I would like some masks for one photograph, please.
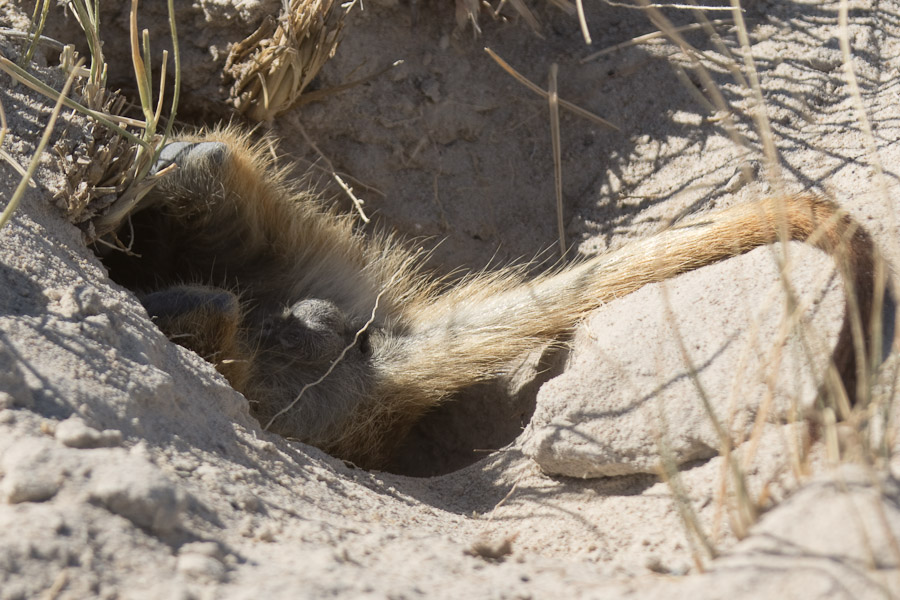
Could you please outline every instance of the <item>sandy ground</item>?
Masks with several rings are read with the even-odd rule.
[[[700,381],[738,442],[749,437],[771,380],[777,407],[810,403],[845,307],[827,258],[791,244],[792,283],[809,307],[807,327],[825,352],[807,357],[793,335],[780,355],[784,301],[773,252],[766,248],[614,301],[581,326],[570,353],[532,357],[506,382],[483,386],[426,418],[388,473],[362,471],[306,446],[266,433],[249,414],[246,403],[204,360],[164,339],[131,293],[114,283],[61,211],[53,194],[64,187],[58,161],[48,152],[18,214],[0,238],[0,598],[590,597],[883,598],[900,593],[900,491],[890,474],[894,464],[830,466],[823,444],[813,441],[808,458],[797,456],[811,441],[777,409],[756,440],[736,450],[763,515],[747,533],[739,524],[726,463],[673,339],[683,336],[701,368]],[[566,236],[575,253],[592,254],[653,232],[686,213],[724,207],[782,189],[830,193],[868,228],[894,265],[899,257],[894,203],[899,145],[900,4],[851,2],[849,40],[883,176],[878,175],[849,90],[837,37],[837,4],[753,1],[746,9],[752,50],[781,167],[777,178],[766,172],[749,89],[728,67],[726,51],[703,33],[687,33],[729,106],[743,145],[730,138],[722,113],[711,113],[684,82],[703,87],[697,67],[667,41],[634,46],[584,62],[589,54],[655,30],[641,11],[598,3],[585,7],[595,44],[585,47],[576,19],[548,5],[535,6],[542,38],[517,19],[498,23],[483,15],[481,37],[455,30],[454,7],[448,3],[402,4],[382,0],[350,13],[342,46],[318,79],[318,88],[335,86],[403,58],[405,64],[366,84],[282,116],[269,125],[285,161],[349,210],[348,199],[330,187],[306,135],[351,182],[377,227],[393,228],[433,250],[433,269],[484,268],[542,254],[555,261],[556,227],[549,125],[545,103],[507,76],[481,49],[486,45],[542,86],[552,63],[559,64],[561,96],[614,122],[622,131],[606,130],[564,112],[561,122]],[[184,119],[191,124],[227,117],[219,72],[229,43],[245,37],[278,2],[179,2],[187,70]],[[22,164],[28,161],[50,110],[49,103],[0,74],[0,101],[11,124],[3,148]],[[103,13],[108,56],[124,52],[125,6]],[[661,447],[683,465],[676,487],[688,501],[680,503],[656,473]],[[68,114],[56,133],[72,146],[86,140],[90,125]],[[143,8],[142,23],[162,45],[161,3]],[[57,87],[62,83],[51,52],[37,56],[34,69]],[[0,26],[27,27],[17,4],[0,0]],[[20,177],[0,161],[0,199],[8,200]],[[56,14],[47,34],[74,40],[73,24]],[[744,58],[732,27],[716,27],[732,57]],[[703,535],[687,530],[678,509],[690,505]],[[682,25],[697,21],[690,12],[669,9],[665,14]],[[0,34],[0,52],[14,58],[20,45]],[[126,91],[127,69],[110,75]],[[668,301],[679,327],[664,315]]]

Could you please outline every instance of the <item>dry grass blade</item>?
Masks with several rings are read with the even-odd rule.
[[[688,351],[674,314],[667,286],[663,285],[661,289],[663,297],[666,319],[672,326],[673,335],[683,362],[707,416],[715,431],[720,443],[720,452],[724,459],[732,478],[737,502],[737,518],[734,523],[736,536],[740,539],[746,536],[749,528],[756,520],[758,513],[756,504],[750,496],[744,473],[734,452],[734,444],[729,433],[716,414],[706,390],[700,381],[697,368]]]
[[[527,88],[545,99],[549,97],[548,92],[542,89],[513,68],[493,51],[485,46],[485,50],[492,59],[502,68]],[[593,122],[598,125],[620,131],[620,128],[608,121],[563,99],[558,99],[559,106],[571,112],[576,115]]]
[[[311,102],[321,101],[330,96],[372,81],[379,77],[390,70],[404,63],[404,60],[398,60],[366,76],[341,84],[325,89],[306,91],[298,99],[294,106],[301,106]]]
[[[667,441],[668,427],[664,409],[660,408],[659,415],[660,432],[657,442],[659,453],[658,473],[669,488],[672,494],[672,500],[683,526],[695,565],[700,572],[704,572],[706,564],[717,556],[718,552],[705,532],[678,470],[677,462]]]
[[[168,117],[168,122],[164,132],[163,141],[170,137],[175,121],[180,98],[181,78],[181,69],[180,50],[175,19],[174,0],[167,0],[168,4],[169,21],[171,38],[173,46],[173,57],[175,68],[175,79],[171,105]],[[166,78],[161,77],[161,83]]]
[[[694,85],[684,68],[678,65],[672,65],[674,74],[684,88],[693,99],[711,115],[715,115],[717,110],[710,100]]]
[[[763,151],[767,170],[767,177],[774,190],[782,189],[779,165],[780,161],[770,123],[765,111],[765,104],[757,70],[752,54],[748,31],[743,16],[739,0],[732,0],[732,11],[750,85],[756,105],[752,111],[763,147]]]
[[[13,194],[6,208],[0,216],[0,231],[12,216],[19,204],[24,194],[25,189],[36,171],[42,155],[48,144],[57,120],[64,104],[64,100],[68,94],[75,77],[75,71],[72,71],[57,98],[56,103],[37,147],[33,155],[26,172]]]
[[[0,27],[0,35],[5,37],[32,40],[35,40],[41,44],[49,46],[61,52],[65,46],[64,44],[52,38],[41,35],[36,36],[27,32],[15,29]]]
[[[297,125],[304,139],[307,143],[319,156],[325,162],[326,166],[325,171],[330,174],[337,184],[351,200],[361,219],[365,224],[369,224],[370,220],[365,213],[363,206],[366,203],[358,197],[351,188],[338,173],[330,160],[311,139],[302,124],[298,120]]]
[[[8,128],[5,111],[1,102],[0,105],[0,159],[5,161],[16,171],[23,177],[28,177],[27,170],[23,167],[10,155],[2,149],[2,145],[8,132]],[[36,187],[29,177],[28,181],[32,187]]]
[[[269,17],[254,34],[234,46],[226,62],[225,73],[234,80],[230,95],[236,109],[254,121],[267,122],[295,106],[306,88],[336,51],[340,41],[345,17],[355,4],[340,6],[333,0],[291,0],[277,22]]]
[[[510,4],[513,8],[539,38],[544,39],[540,22],[523,0],[500,0],[496,8],[492,8],[487,2],[480,2],[476,0],[455,0],[457,29],[464,29],[467,23],[472,23],[473,33],[476,38],[480,35],[479,16],[482,6],[496,19],[503,19],[500,13],[506,4]],[[568,14],[575,14],[575,8],[569,0],[550,0],[550,2]]]
[[[561,160],[561,141],[559,119],[559,106],[557,88],[557,81],[558,65],[554,63],[550,67],[549,84],[549,92],[548,96],[550,116],[551,136],[554,168],[558,231],[561,257],[566,254],[565,233],[563,223],[562,167]]]
[[[732,9],[726,6],[701,5],[691,4],[680,4],[676,3],[668,4],[652,4],[644,2],[637,6],[633,4],[617,2],[610,0],[605,0],[605,3],[611,6],[622,8],[641,9],[645,8],[662,9],[669,9],[690,10],[694,11],[698,10],[714,12],[721,11],[731,11]]]
[[[576,0],[577,13],[582,33],[585,43],[589,45],[592,44],[592,38],[591,38],[587,23],[582,0]]]
[[[145,66],[149,58],[149,52],[145,52],[144,58],[140,53],[138,39],[137,12],[138,0],[132,0],[130,16],[131,56],[141,105],[145,119],[148,124],[153,122],[152,99],[152,82],[150,75]],[[149,42],[145,34],[144,46],[148,46]]]
[[[839,19],[838,36],[842,55],[844,71],[850,90],[855,112],[863,132],[870,163],[875,171],[877,184],[879,193],[885,201],[892,221],[896,221],[894,206],[888,188],[888,183],[884,173],[883,165],[878,152],[873,129],[864,104],[858,80],[852,62],[849,29],[849,6],[847,0],[842,0],[839,6]]]
[[[21,59],[20,66],[24,67],[30,63],[46,23],[46,19],[49,11],[50,4],[50,0],[41,0],[40,2],[36,2],[30,28],[29,35],[31,39],[28,49]],[[40,19],[38,17],[40,11]]]
[[[568,0],[549,0],[550,3],[566,13],[571,16],[575,15],[577,11],[576,7]]]
[[[532,29],[536,35],[542,38],[544,37],[541,33],[540,23],[529,8],[525,4],[522,0],[507,0]]]
[[[707,102],[700,102],[705,106],[711,105],[716,109],[713,117],[716,121],[720,122],[736,147],[752,147],[747,139],[737,128],[731,107],[716,84],[712,76],[700,57],[709,58],[689,44],[681,34],[681,30],[673,25],[669,19],[657,9],[644,0],[637,0],[645,10],[652,23],[673,43],[678,46],[683,55],[692,63],[694,70],[707,97]],[[688,89],[697,87],[692,83],[688,82]]]
[[[583,64],[604,56],[626,48],[639,45],[653,40],[667,37],[666,33],[662,31],[657,31],[639,36],[593,53],[581,59],[579,63]],[[678,33],[696,30],[705,28],[705,24],[701,23],[695,23],[682,26],[673,29],[673,31]],[[718,19],[710,22],[711,25],[733,24],[730,19]]]
[[[0,158],[7,162],[13,169],[23,176],[27,176],[27,170],[18,163],[14,158],[1,148],[0,149]],[[5,137],[6,131],[2,131],[0,134],[0,145]]]
[[[479,21],[480,3],[476,0],[455,0],[455,17],[457,26],[460,30],[464,29],[467,23],[471,23],[473,28],[473,32],[476,38],[481,32],[478,22]],[[501,0],[501,8],[502,6],[504,0]]]
[[[0,71],[4,71],[20,83],[54,100],[61,98],[65,106],[73,109],[95,120],[112,129],[136,144],[144,144],[143,140],[121,127],[116,121],[124,122],[126,119],[91,109],[69,98],[63,96],[58,92],[32,75],[23,70],[14,63],[4,57],[0,56]]]
[[[98,108],[99,104],[93,104],[91,100],[97,95],[96,102],[102,102],[106,83],[106,62],[103,55],[99,28],[99,0],[94,0],[93,4],[88,0],[68,0],[66,6],[70,8],[85,35],[91,57],[90,76],[84,95],[89,98],[87,104],[92,108]]]

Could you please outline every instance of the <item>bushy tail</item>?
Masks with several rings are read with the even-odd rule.
[[[391,384],[399,386],[389,393],[408,396],[410,404],[425,403],[424,409],[464,386],[500,374],[512,359],[550,340],[566,336],[583,316],[604,304],[645,286],[779,240],[804,241],[832,255],[844,280],[849,306],[834,359],[851,399],[856,393],[856,373],[865,365],[878,261],[871,237],[836,204],[812,195],[797,195],[762,200],[687,220],[651,237],[614,251],[527,281],[514,271],[480,275],[412,310],[410,334],[399,344],[389,364]]]

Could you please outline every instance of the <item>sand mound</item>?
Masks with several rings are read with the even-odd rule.
[[[900,592],[900,494],[888,468],[828,467],[822,443],[804,437],[807,429],[772,418],[755,444],[740,445],[751,495],[770,509],[740,542],[730,502],[721,498],[730,478],[664,314],[659,285],[613,302],[582,326],[569,356],[524,364],[519,379],[481,388],[426,418],[390,474],[362,471],[309,447],[269,434],[250,416],[246,402],[203,359],[165,339],[132,294],[114,283],[57,206],[54,193],[65,187],[57,161],[48,153],[18,212],[0,238],[0,598],[525,597],[879,598]],[[535,81],[544,82],[550,62],[560,63],[560,95],[620,125],[622,132],[606,131],[567,114],[562,123],[567,235],[585,254],[620,245],[692,210],[725,206],[764,194],[769,184],[741,174],[761,171],[759,144],[750,114],[753,96],[732,78],[720,50],[704,36],[695,36],[749,146],[736,146],[723,127],[682,83],[673,62],[696,84],[696,71],[665,41],[633,46],[589,62],[576,20],[549,5],[534,8],[545,28],[539,39],[522,24],[484,21],[481,40],[454,34],[453,5],[405,7],[383,0],[350,14],[343,45],[319,78],[325,88],[402,58],[406,62],[379,79],[283,116],[270,126],[301,174],[319,157],[303,138],[305,132],[341,171],[352,175],[369,214],[408,235],[447,239],[434,253],[435,269],[473,268],[535,254],[555,243],[552,164],[545,104],[506,76],[480,49],[487,44]],[[745,14],[787,189],[829,191],[871,231],[893,263],[897,258],[894,208],[880,192],[845,79],[838,42],[837,5],[754,2]],[[820,356],[807,360],[795,338],[773,359],[784,301],[770,249],[668,281],[666,295],[715,405],[747,431],[760,407],[768,365],[778,366],[776,404],[811,402]],[[853,61],[891,190],[900,153],[900,103],[896,102],[900,27],[893,17],[900,5],[860,3],[850,11]],[[247,36],[276,2],[199,2],[178,9],[190,81],[185,90],[187,119],[220,117],[222,84],[217,76],[229,43]],[[810,303],[812,327],[828,351],[844,308],[827,258],[792,244],[793,284]],[[11,128],[3,148],[22,164],[29,160],[50,110],[48,101],[0,75],[0,98]],[[600,5],[587,13],[599,49],[654,30],[640,11]],[[679,483],[705,535],[687,534],[670,487],[655,474],[661,439],[683,465]],[[107,14],[109,56],[123,47],[125,5]],[[67,114],[55,134],[77,144],[89,135],[85,119]],[[20,177],[0,160],[0,199],[8,200]],[[17,6],[0,2],[0,26],[25,27]],[[148,4],[141,22],[163,41],[167,26]],[[34,60],[42,77],[60,84],[52,56],[47,51]],[[811,442],[810,474],[796,474],[796,450]],[[47,33],[72,36],[72,23],[56,18]],[[548,364],[564,373],[536,391]],[[13,57],[19,43],[0,35],[0,52]]]

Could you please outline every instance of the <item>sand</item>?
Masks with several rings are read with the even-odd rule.
[[[568,351],[529,357],[507,381],[481,387],[427,416],[389,472],[368,472],[262,430],[242,397],[201,358],[165,339],[131,292],[115,284],[61,209],[57,194],[65,185],[58,160],[50,153],[0,241],[0,598],[594,598],[880,598],[900,593],[900,490],[892,477],[896,460],[831,462],[824,444],[786,417],[789,406],[810,404],[845,308],[829,259],[796,243],[787,247],[793,285],[809,307],[807,331],[814,332],[823,353],[807,356],[795,333],[779,355],[785,301],[773,250],[765,248],[617,300],[585,320]],[[565,233],[573,254],[589,255],[649,234],[687,213],[725,207],[775,191],[811,190],[832,195],[871,232],[892,265],[898,261],[895,205],[900,129],[897,74],[900,39],[897,2],[851,2],[849,40],[883,177],[878,173],[849,88],[838,41],[838,3],[752,2],[746,8],[751,47],[781,168],[768,173],[753,113],[755,95],[725,67],[723,50],[702,33],[689,33],[747,145],[734,144],[721,112],[712,113],[682,81],[703,87],[696,66],[668,41],[653,41],[582,62],[586,56],[656,29],[639,10],[598,4],[585,7],[594,42],[586,47],[575,19],[549,4],[532,6],[542,25],[540,38],[522,21],[481,19],[482,35],[457,30],[452,3],[407,4],[378,0],[350,12],[342,45],[315,85],[324,90],[402,59],[406,62],[368,83],[297,109],[267,124],[283,160],[346,211],[350,200],[332,185],[312,141],[363,198],[372,229],[391,228],[433,251],[431,266],[439,272],[485,268],[542,255],[556,261],[557,227],[547,104],[504,73],[481,49],[488,45],[527,77],[544,86],[551,63],[559,63],[560,96],[617,124],[617,132],[565,113],[561,116]],[[188,77],[182,117],[189,127],[227,117],[226,90],[218,75],[229,44],[248,35],[278,2],[197,1],[178,8]],[[0,99],[11,128],[2,148],[22,164],[30,160],[51,103],[0,74]],[[758,518],[744,531],[725,458],[677,346],[684,339],[718,415],[729,422]],[[107,56],[124,56],[127,6],[103,13]],[[90,124],[66,113],[55,135],[74,147],[88,139]],[[146,3],[141,19],[161,49],[166,33],[163,4]],[[0,1],[0,25],[22,29],[31,7]],[[746,443],[771,382],[775,381],[774,407],[755,441]],[[62,85],[53,52],[41,52],[33,66],[43,79]],[[47,35],[77,40],[73,22],[53,13]],[[0,198],[5,203],[21,177],[0,160]],[[682,466],[674,488],[657,474],[663,453]],[[118,62],[110,81],[128,91],[128,65]],[[703,535],[687,529],[678,509],[691,506]],[[717,26],[726,46],[740,58],[733,28]],[[19,44],[0,35],[0,52],[12,58]],[[666,10],[679,24],[697,21],[692,13]]]

